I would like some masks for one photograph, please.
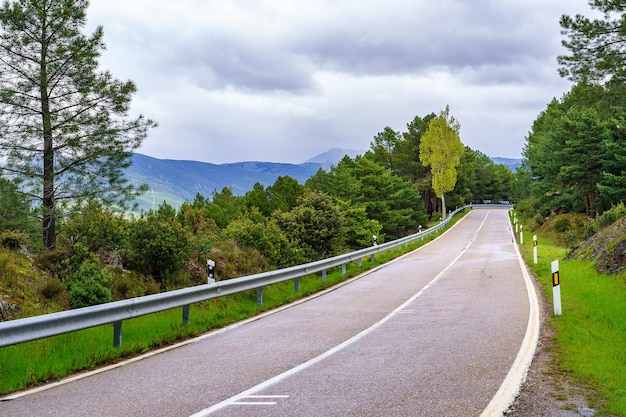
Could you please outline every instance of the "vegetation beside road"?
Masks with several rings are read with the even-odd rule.
[[[559,219],[553,219],[552,224],[532,232],[538,236],[538,265],[533,264],[533,244],[528,232],[520,248],[523,256],[530,269],[537,278],[549,300],[552,312],[552,287],[551,262],[558,259],[560,268],[562,307],[562,316],[557,316],[552,313],[548,324],[555,329],[556,347],[554,353],[555,372],[560,372],[572,376],[578,385],[585,388],[590,406],[596,408],[604,415],[626,416],[626,322],[626,273],[614,275],[600,274],[595,270],[595,263],[589,260],[565,259],[570,250],[562,244],[565,233],[555,232],[552,226]],[[555,386],[554,396],[558,395]]]
[[[406,246],[398,247],[376,256],[374,260],[364,259],[360,267],[354,262],[348,264],[344,276],[340,267],[328,272],[325,282],[318,273],[301,279],[299,292],[294,292],[294,285],[291,281],[264,287],[262,305],[257,305],[255,291],[236,294],[210,300],[190,306],[190,324],[182,324],[181,308],[124,321],[124,341],[121,348],[113,348],[113,325],[107,325],[0,349],[0,394],[5,394],[41,383],[53,382],[74,372],[105,365],[195,336],[262,313],[326,289],[420,247],[437,237],[441,233],[435,233],[422,240],[417,240]],[[449,220],[447,229],[463,217],[462,213]]]

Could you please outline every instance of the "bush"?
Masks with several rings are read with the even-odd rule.
[[[50,278],[45,280],[43,284],[41,289],[41,293],[45,298],[49,300],[53,300],[66,289],[65,285],[59,280],[55,278]]]
[[[571,228],[571,223],[569,219],[567,218],[560,218],[555,221],[554,226],[554,230],[561,233],[565,232]]]
[[[71,283],[75,280],[75,275],[86,261],[97,263],[98,259],[96,255],[90,252],[86,246],[79,242],[77,242],[71,249],[71,253],[64,259],[60,260],[58,268],[58,274],[63,281]],[[58,256],[64,257],[63,253]]]
[[[85,260],[74,277],[74,282],[71,286],[69,293],[70,304],[72,308],[79,308],[99,304],[106,303],[111,301],[111,292],[109,288],[111,280],[110,274],[104,269],[99,269],[96,263]]]
[[[440,222],[442,219],[442,213],[438,211],[433,211],[431,215],[430,220],[433,222]]]
[[[581,240],[581,236],[580,233],[575,230],[569,230],[564,233],[563,241],[568,248],[573,248],[579,244]]]
[[[155,282],[152,278],[142,276],[133,271],[114,270],[112,274],[111,287],[112,300],[118,300],[137,297],[151,294],[158,293],[160,288],[159,284]]]
[[[597,233],[601,229],[612,224],[619,219],[626,216],[626,208],[622,202],[608,210],[603,213],[595,219],[589,221],[585,224],[584,237],[585,239],[590,237]]]
[[[250,247],[242,249],[232,240],[227,240],[219,242],[209,253],[208,257],[216,262],[216,269],[215,276],[217,280],[224,280],[267,271],[268,265],[264,257],[260,254],[258,250]]]
[[[334,255],[344,249],[346,226],[345,215],[329,196],[323,193],[309,192],[299,200],[299,205],[286,213],[275,213],[274,218],[280,228],[290,241],[297,243],[297,245],[314,251],[316,259],[321,259],[325,257]]]
[[[128,221],[122,216],[104,208],[99,203],[91,203],[80,211],[74,212],[66,222],[62,226],[64,232],[63,236],[71,241],[68,245],[73,245],[78,242],[87,247],[90,252],[96,253],[102,250],[106,252],[114,249],[125,250],[128,244]]]
[[[148,215],[137,220],[130,226],[130,252],[128,256],[129,267],[151,275],[160,282],[170,274],[177,272],[185,265],[190,255],[190,238],[177,219],[159,216],[151,211]]]
[[[280,229],[276,223],[270,220],[263,220],[259,222],[255,222],[248,218],[232,221],[222,233],[226,240],[231,239],[235,242],[239,248],[248,249],[255,249],[268,259],[273,266],[279,268],[290,266],[295,264],[309,262],[309,258],[303,257],[297,246],[290,243],[284,232]]]
[[[0,235],[0,245],[7,248],[12,249],[16,249],[26,245],[28,243],[29,237],[27,234],[10,230],[4,230]]]
[[[610,225],[622,217],[626,216],[626,208],[622,202],[618,205],[613,207],[609,210],[606,211],[596,219],[597,225],[598,223],[599,229]]]

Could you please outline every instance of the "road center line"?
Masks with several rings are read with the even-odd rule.
[[[218,403],[206,409],[194,414],[189,417],[204,417],[229,405],[243,400],[244,398],[253,396],[254,394],[306,369],[340,351],[349,346],[381,326],[423,294],[443,277],[443,276],[461,257],[469,248],[473,243],[489,216],[490,212],[488,212],[468,244],[462,250],[458,256],[449,264],[432,280],[418,292],[382,319],[368,328],[364,329],[359,333],[327,351],[309,360],[244,391]]]

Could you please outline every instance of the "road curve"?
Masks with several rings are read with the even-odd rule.
[[[532,356],[533,340],[528,335],[534,292],[530,295],[527,276],[512,238],[506,210],[474,210],[437,240],[399,259],[323,295],[244,323],[211,333],[175,349],[48,389],[13,396],[0,403],[0,415],[5,416],[341,416],[444,416],[498,415],[512,399]]]

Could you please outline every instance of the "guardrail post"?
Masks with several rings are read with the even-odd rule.
[[[120,348],[122,344],[122,321],[118,321],[113,323],[114,329],[114,348]]]
[[[342,264],[342,275],[345,275],[346,273],[346,264],[344,264],[346,263]]]
[[[294,289],[296,293],[300,291],[300,278],[295,278],[294,281]]]
[[[327,273],[326,269],[325,268],[322,272],[322,281],[324,282],[326,281]]]
[[[190,305],[184,305],[182,309],[182,318],[183,324],[188,325],[190,322]]]
[[[375,260],[375,255],[373,254],[371,254],[370,258],[370,262],[374,262]]]
[[[362,264],[362,258],[359,258],[358,261],[358,267],[361,268]]]
[[[262,287],[258,287],[256,290],[256,302],[258,306],[262,305],[263,299]]]

